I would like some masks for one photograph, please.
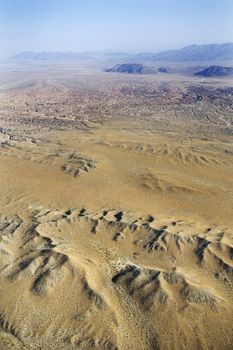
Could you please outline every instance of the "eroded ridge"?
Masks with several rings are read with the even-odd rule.
[[[51,236],[40,235],[39,228],[42,223],[50,220],[54,223],[67,217],[69,212],[60,213],[47,210],[34,213],[27,222],[19,218],[13,220],[4,216],[0,216],[0,279],[7,284],[0,289],[0,293],[6,293],[6,287],[10,288],[9,297],[14,308],[18,308],[19,316],[24,317],[24,326],[20,325],[2,301],[1,306],[0,328],[10,336],[17,339],[11,339],[5,340],[11,344],[17,341],[22,348],[28,344],[36,349],[40,346],[44,349],[57,349],[58,345],[70,349],[78,346],[82,348],[117,349],[115,334],[113,330],[116,320],[114,315],[103,297],[94,289],[90,286],[86,272],[80,263],[61,250]],[[103,325],[101,330],[98,326],[99,321]],[[30,313],[24,313],[30,307]],[[17,306],[22,300],[22,306]],[[41,320],[38,325],[36,319]],[[37,339],[39,334],[42,339]],[[23,296],[26,292],[27,298]],[[20,286],[20,290],[16,289]]]
[[[1,283],[0,294],[10,290],[8,297],[13,308],[18,308],[17,314],[24,318],[27,332],[21,326],[4,302],[0,300],[1,320],[1,327],[4,332],[24,346],[30,340],[34,346],[48,344],[54,336],[54,346],[63,346],[68,349],[72,348],[122,349],[133,346],[151,349],[164,347],[164,323],[169,323],[169,332],[181,333],[183,346],[191,336],[191,347],[198,348],[198,342],[192,332],[199,330],[203,344],[202,348],[212,346],[215,335],[209,336],[216,312],[221,318],[222,339],[227,347],[230,337],[226,338],[225,332],[229,334],[229,322],[232,318],[233,249],[231,240],[232,234],[228,228],[211,227],[174,219],[160,219],[151,215],[143,217],[121,210],[102,210],[94,213],[84,208],[78,209],[54,210],[31,206],[27,220],[17,217],[13,219],[0,215],[0,275]],[[152,321],[161,308],[168,311],[160,314],[156,327]],[[136,345],[134,336],[138,331],[141,336],[141,345]],[[32,315],[44,322],[39,326],[31,319]],[[199,317],[191,323],[187,323],[193,312]],[[31,308],[30,316],[23,311],[26,306]],[[146,324],[141,325],[145,317],[149,320]],[[46,329],[46,325],[48,321],[52,324]],[[42,306],[45,312],[40,314]],[[19,285],[21,292],[16,292]],[[22,298],[26,292],[27,298]],[[37,340],[37,333],[41,338]]]

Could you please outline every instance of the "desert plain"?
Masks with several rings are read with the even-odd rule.
[[[203,78],[180,74],[130,75],[104,72],[99,65],[31,63],[22,65],[10,63],[1,66],[0,85],[0,341],[0,349],[107,349],[111,350],[190,349],[232,349],[233,335],[233,112],[233,81],[229,78]]]

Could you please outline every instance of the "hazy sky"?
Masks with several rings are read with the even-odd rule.
[[[197,43],[233,42],[233,0],[0,0],[0,56],[7,55],[21,51],[92,51],[105,50],[128,51],[157,51],[165,49],[181,47],[190,44]]]

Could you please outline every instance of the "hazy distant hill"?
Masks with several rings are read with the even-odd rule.
[[[229,76],[233,76],[233,68],[229,67],[215,66],[211,66],[195,73],[194,75],[198,76],[209,77],[214,77]]]
[[[187,46],[181,49],[165,51],[156,54],[150,57],[154,60],[167,61],[201,61],[224,60],[228,60],[233,59],[233,43],[227,43],[223,44],[219,44],[199,45],[195,45]]]
[[[81,53],[73,52],[22,52],[11,57],[11,59],[16,60],[65,60],[88,59],[120,59],[125,62],[126,60],[135,62],[140,61],[177,61],[206,61],[225,60],[229,60],[233,59],[233,43],[227,43],[223,44],[194,45],[188,46],[181,49],[165,51],[157,53],[144,53],[132,54],[120,52],[85,52]]]
[[[64,52],[46,52],[48,51],[40,52],[36,52],[24,51],[26,52],[21,52],[11,57],[11,59],[16,60],[61,60],[74,59],[78,59],[91,56],[90,55],[90,53]]]
[[[90,59],[103,59],[103,58],[107,59],[111,58],[120,59],[125,59],[126,57],[130,57],[131,59],[131,55],[125,53],[117,52],[48,52],[46,51],[42,52],[38,52],[24,51],[26,52],[21,52],[11,57],[10,58],[10,59],[15,60],[22,60],[20,61],[29,60],[47,61],[62,60],[69,60]]]

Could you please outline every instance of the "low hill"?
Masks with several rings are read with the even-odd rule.
[[[118,64],[111,68],[106,69],[105,71],[108,72],[110,72],[125,73],[130,74],[153,74],[157,73],[157,69],[153,67],[144,66],[143,64],[135,63],[127,63],[125,64]]]
[[[233,76],[233,68],[229,67],[215,66],[211,66],[195,73],[193,74],[196,76],[208,77],[212,77]]]

